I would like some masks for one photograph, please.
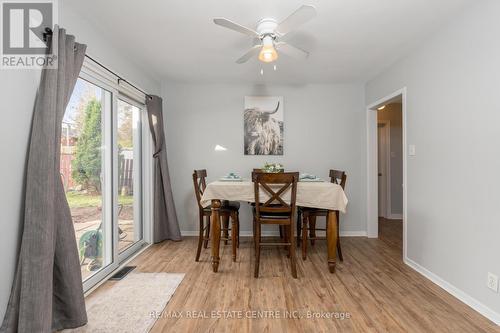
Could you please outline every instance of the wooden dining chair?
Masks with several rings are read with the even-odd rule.
[[[310,239],[311,245],[315,245],[315,240],[322,239],[327,239],[324,237],[317,237],[315,232],[321,230],[326,232],[326,228],[316,228],[316,217],[324,217],[326,218],[328,214],[328,210],[304,207],[299,207],[297,222],[297,232],[302,238],[300,242],[302,246],[302,259],[305,260],[307,256],[307,240]],[[347,179],[346,171],[330,170],[329,174],[331,183],[338,184],[344,189]],[[339,211],[335,211],[337,220],[337,243],[336,245],[340,261],[343,261],[343,257],[341,248],[339,232],[340,226]],[[308,236],[308,228],[309,230],[309,238]],[[302,215],[302,221],[300,220]]]
[[[199,231],[197,251],[195,261],[199,261],[202,247],[207,248],[210,237],[211,210],[211,206],[205,207],[201,207],[201,199],[206,187],[206,182],[207,172],[204,168],[203,170],[194,170],[192,177],[199,210]],[[221,223],[221,231],[222,235],[221,240],[224,240],[226,245],[229,239],[229,231],[231,231],[232,253],[232,258],[234,262],[236,259],[236,248],[239,247],[239,202],[226,201],[222,201],[222,205],[220,209]],[[229,220],[231,219],[232,225],[230,229],[229,225]]]
[[[278,226],[279,232],[280,239],[284,237],[283,230],[283,226],[281,225]],[[253,173],[257,172],[261,172],[266,173],[266,171],[264,169],[260,168],[253,168]],[[255,203],[250,203],[250,204],[253,208],[255,205]],[[255,235],[255,229],[254,230],[254,237]],[[255,228],[255,224],[254,223],[254,228]]]
[[[296,200],[297,184],[299,176],[299,172],[285,173],[272,173],[252,172],[252,180],[254,184],[255,206],[253,210],[254,215],[255,247],[256,252],[254,277],[257,278],[259,274],[260,256],[260,251],[262,246],[286,246],[291,263],[291,270],[293,278],[297,278],[295,247],[295,243],[293,223],[296,210]],[[284,236],[282,242],[262,242],[261,237],[261,229],[262,225],[275,225],[282,226],[284,231]],[[285,202],[283,196],[290,190],[290,203]],[[261,197],[261,190],[269,195],[269,199],[265,199]]]

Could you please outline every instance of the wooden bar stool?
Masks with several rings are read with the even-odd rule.
[[[260,250],[262,246],[284,246],[288,247],[288,255],[291,261],[291,270],[293,278],[297,278],[295,248],[295,243],[293,223],[296,209],[296,201],[297,183],[299,176],[299,172],[291,173],[270,173],[252,172],[252,181],[254,182],[255,206],[253,210],[254,215],[255,245],[256,252],[254,277],[257,278],[259,274],[260,254]],[[283,242],[261,242],[261,225],[277,225],[283,228]],[[283,196],[289,189],[291,192],[290,203],[288,204],[284,201]],[[270,198],[262,203],[260,193],[261,189],[269,195]]]
[[[304,207],[300,207],[298,212],[297,231],[298,235],[302,234],[301,246],[302,244],[302,259],[305,260],[307,256],[307,240],[309,239],[313,246],[316,240],[323,239],[326,237],[316,237],[316,231],[319,230],[326,231],[326,228],[316,228],[316,217],[325,217],[329,214],[327,210]],[[330,170],[329,174],[331,182],[340,185],[344,189],[346,184],[347,176],[344,171],[334,170]],[[341,248],[339,232],[340,228],[339,211],[336,211],[337,223],[337,243],[336,245],[340,261],[343,261],[343,257]],[[300,225],[301,214],[302,216],[302,229]],[[308,228],[309,229],[309,238],[308,236]]]
[[[203,170],[194,170],[192,177],[199,210],[199,231],[197,251],[195,261],[199,261],[202,246],[207,249],[210,233],[211,206],[205,207],[205,208],[201,206],[201,198],[206,188],[206,182],[207,172],[204,168]],[[222,205],[220,209],[220,213],[222,222],[221,232],[223,234],[221,238],[227,244],[229,237],[229,231],[231,231],[232,253],[232,257],[233,261],[236,261],[236,248],[239,247],[239,202],[222,201]],[[231,219],[232,225],[230,229],[229,225],[229,220]]]

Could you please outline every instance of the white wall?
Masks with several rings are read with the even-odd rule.
[[[0,70],[0,99],[2,103],[2,121],[0,121],[0,155],[2,159],[0,165],[0,174],[2,175],[0,197],[1,226],[0,239],[0,265],[1,269],[0,280],[0,321],[3,317],[10,293],[19,245],[22,210],[24,170],[34,101],[39,80],[40,72],[31,70]],[[111,67],[127,78],[141,86],[149,92],[158,94],[160,90],[160,84],[128,60],[113,47],[112,41],[106,40],[101,32],[97,31],[69,7],[63,6],[62,1],[59,11],[61,27],[67,28],[67,32],[76,36],[78,41],[87,44],[90,54]]]
[[[483,0],[478,2],[431,38],[414,53],[371,81],[366,86],[366,101],[367,105],[403,87],[407,86],[407,143],[416,145],[416,156],[408,158],[408,258],[464,293],[463,299],[471,303],[477,300],[476,307],[500,323],[500,295],[486,288],[487,271],[500,275],[500,212],[499,208],[500,188],[500,157],[498,153],[500,141],[500,46],[497,39],[500,34],[500,2],[493,0]]]
[[[261,86],[210,84],[202,85],[172,84],[164,83],[163,88],[164,108],[168,157],[174,196],[182,232],[198,230],[198,214],[192,182],[193,169],[207,168],[210,180],[214,180],[232,170],[249,179],[252,168],[261,167],[266,161],[283,163],[286,170],[313,173],[327,180],[329,168],[345,169],[348,174],[346,191],[350,201],[347,215],[341,217],[341,230],[360,234],[366,232],[365,196],[365,143],[363,86],[352,85]],[[284,95],[284,153],[283,157],[269,156],[244,156],[243,151],[243,111],[245,95]],[[245,203],[240,210],[242,231],[251,231],[251,217],[249,208]],[[216,143],[226,147],[227,151],[213,151]]]
[[[91,24],[76,10],[71,7],[71,3],[79,0],[65,0],[59,2],[59,22],[60,26],[66,29],[68,33],[76,36],[78,42],[83,43],[87,45],[86,53],[96,60],[103,64],[134,84],[151,94],[159,94],[160,90],[160,81],[150,73],[143,68],[142,64],[138,64],[129,59],[127,54],[120,51],[120,49],[115,47],[112,40],[107,39],[105,31],[101,31]]]
[[[0,265],[2,273],[0,275],[0,317],[2,320],[10,293],[12,280],[14,274],[19,243],[20,219],[23,209],[21,203],[24,180],[23,179],[28,143],[28,136],[31,125],[34,97],[39,81],[40,71],[28,70],[0,70],[0,93],[2,120],[0,124],[0,156],[2,156],[0,166],[0,174],[2,175],[0,197],[0,225],[1,229],[0,236]]]

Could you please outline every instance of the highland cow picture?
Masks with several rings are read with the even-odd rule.
[[[283,136],[284,130],[283,113],[283,96],[245,96],[244,123],[244,151],[245,155],[283,155]]]

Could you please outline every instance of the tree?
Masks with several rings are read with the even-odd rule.
[[[72,176],[74,180],[88,190],[99,193],[101,192],[101,183],[100,179],[101,169],[101,147],[102,143],[101,124],[101,104],[97,99],[93,98],[88,103],[85,108],[83,126],[82,131],[77,143],[75,153],[75,158],[73,161],[73,167]]]
[[[122,102],[118,104],[118,124],[117,135],[118,145],[123,148],[133,148],[133,127],[132,129],[133,121],[133,111],[132,106]]]

